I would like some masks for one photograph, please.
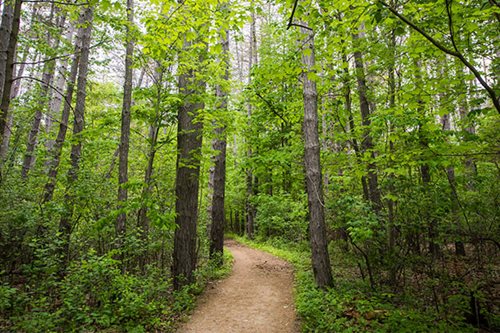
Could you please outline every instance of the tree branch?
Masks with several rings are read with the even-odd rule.
[[[479,72],[461,53],[456,50],[451,50],[436,40],[419,27],[382,0],[379,0],[379,3],[385,7],[399,19],[405,23],[420,34],[435,46],[439,49],[445,53],[457,58],[474,74],[476,78],[487,92],[492,100],[494,106],[500,115],[500,101],[495,92],[487,83]]]
[[[17,77],[12,80],[13,82],[17,80],[24,79],[26,79],[38,82],[46,85],[61,96],[65,102],[70,108],[73,112],[74,110],[74,109],[71,104],[71,103],[68,102],[67,97],[64,93],[63,93],[57,88],[52,85],[47,83],[40,79],[34,77],[28,76],[20,76],[18,77]]]
[[[287,28],[287,29],[291,26],[295,26],[300,27],[306,29],[310,31],[313,31],[313,29],[307,26],[301,24],[295,23],[289,23],[289,24]]]
[[[290,16],[289,21],[287,26],[287,30],[292,26],[293,18],[295,14],[296,9],[298,4],[298,0],[295,0],[291,15]]]
[[[74,55],[76,53],[69,53],[71,54],[66,54],[50,58],[32,62],[14,62],[14,65],[22,64],[27,65],[35,65],[53,61],[60,59],[67,58]],[[95,44],[89,47],[89,49],[92,49],[97,47],[103,44],[109,40],[107,39],[102,39],[102,40]],[[77,52],[81,54],[81,51]]]
[[[276,111],[274,105],[262,96],[260,93],[256,92],[255,91],[256,96],[263,100],[267,105],[271,112],[280,118],[286,124],[288,124],[288,121],[280,114]]]
[[[22,0],[23,3],[46,3],[63,5],[76,6],[84,6],[89,4],[88,2],[78,3],[72,3],[60,1],[44,0]]]
[[[452,11],[451,4],[452,0],[445,0],[446,8],[448,19],[448,24],[450,36],[450,39],[454,48],[454,50],[458,53],[460,53],[456,44],[455,40],[455,36],[453,26],[452,15]]]

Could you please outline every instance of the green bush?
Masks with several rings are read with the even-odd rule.
[[[109,255],[100,257],[91,251],[85,260],[72,266],[68,275],[62,283],[61,290],[62,306],[60,310],[64,327],[71,330],[83,327],[97,329],[103,329],[113,327],[117,327],[138,332],[155,323],[155,318],[165,309],[166,305],[161,295],[168,295],[170,286],[169,281],[161,278],[153,273],[144,278],[126,273],[122,274],[118,261],[114,259]]]
[[[273,237],[279,237],[291,241],[303,240],[306,236],[307,224],[306,217],[307,211],[306,206],[307,202],[304,200],[295,200],[288,194],[279,194],[273,195],[259,194],[254,198],[254,202],[257,209],[256,219],[257,235],[262,238]]]

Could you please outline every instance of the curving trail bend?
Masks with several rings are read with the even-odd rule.
[[[225,244],[225,249],[230,251],[234,258],[233,270],[230,276],[224,280],[210,284],[199,300],[196,308],[189,321],[179,328],[178,333],[300,333],[299,325],[295,312],[292,293],[293,283],[293,271],[290,264],[269,254],[242,245],[232,240],[228,240]]]

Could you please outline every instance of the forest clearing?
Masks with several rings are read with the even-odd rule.
[[[1,0],[0,45],[0,332],[329,332],[500,332],[500,4],[498,0],[202,0]]]

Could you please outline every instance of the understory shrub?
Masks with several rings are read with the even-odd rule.
[[[306,206],[307,202],[304,197],[303,200],[296,200],[289,194],[277,194],[273,195],[259,194],[254,198],[254,202],[257,209],[256,219],[257,235],[262,238],[277,237],[292,241],[302,240],[306,234],[307,226],[306,217],[307,211]]]

